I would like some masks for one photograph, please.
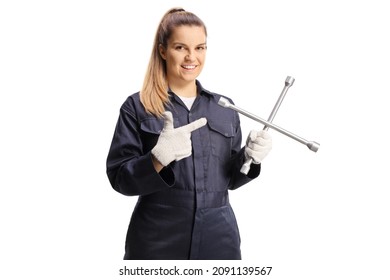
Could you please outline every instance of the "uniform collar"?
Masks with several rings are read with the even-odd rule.
[[[198,80],[196,80],[197,92],[198,96],[205,94],[213,97],[216,98],[216,94],[204,88]],[[174,97],[174,92],[169,88],[168,89],[168,93],[172,99],[173,95]]]

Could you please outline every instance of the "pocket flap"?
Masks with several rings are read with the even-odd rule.
[[[210,120],[208,118],[208,122],[207,122],[211,130],[212,130],[226,137],[232,137],[235,135],[234,131],[233,126],[231,123],[222,121]]]
[[[141,121],[140,127],[142,131],[149,133],[156,134],[160,134],[163,128],[163,120],[153,119],[145,119]]]

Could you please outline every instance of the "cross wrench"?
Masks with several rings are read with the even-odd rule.
[[[226,108],[229,108],[250,118],[265,125],[267,128],[271,128],[307,146],[311,151],[316,152],[317,152],[320,146],[320,144],[314,141],[309,141],[290,132],[278,126],[259,117],[234,105],[229,102],[230,101],[225,98],[221,97],[218,102],[219,105]]]

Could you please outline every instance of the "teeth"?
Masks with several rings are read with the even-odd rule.
[[[192,65],[183,65],[182,67],[186,69],[192,70],[190,69],[195,69],[196,66]]]

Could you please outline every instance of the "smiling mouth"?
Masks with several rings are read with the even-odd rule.
[[[187,70],[193,70],[198,66],[194,65],[182,65],[182,69],[183,68]]]

